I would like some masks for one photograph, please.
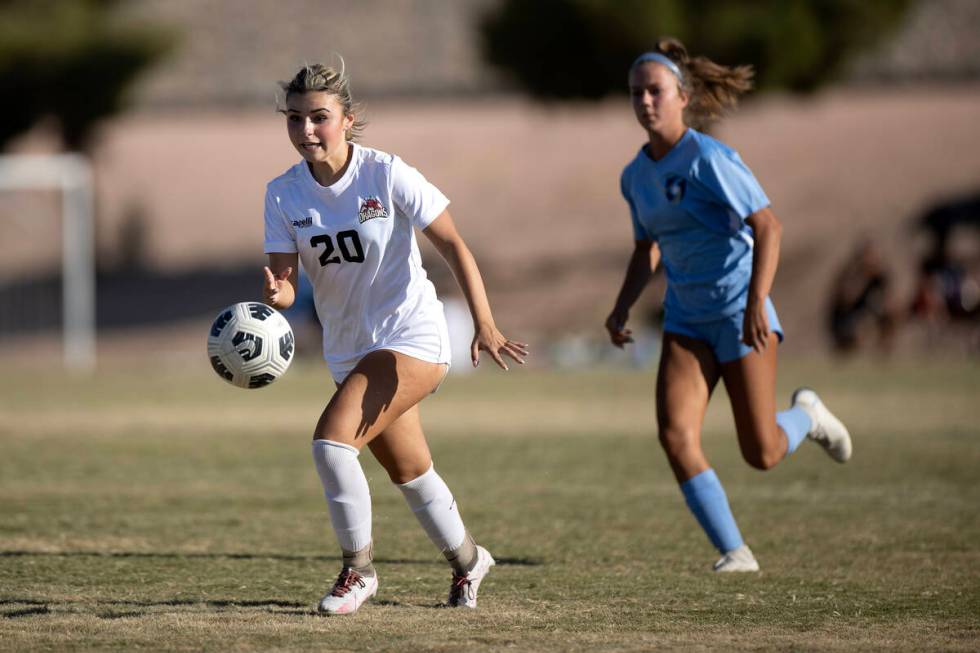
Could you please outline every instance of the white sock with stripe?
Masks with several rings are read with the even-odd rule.
[[[464,546],[473,542],[468,535],[451,492],[443,480],[435,471],[433,466],[425,473],[409,482],[397,485],[425,531],[431,540],[447,558],[453,566],[457,567],[465,573],[472,565],[475,554],[475,546]]]

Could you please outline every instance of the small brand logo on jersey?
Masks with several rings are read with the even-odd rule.
[[[387,210],[378,198],[366,198],[362,200],[359,211],[359,222],[363,223],[368,220],[376,218],[387,218],[388,214]]]
[[[312,216],[308,216],[298,220],[292,220],[291,223],[293,227],[298,229],[311,227],[313,223],[313,219]]]
[[[686,190],[686,180],[680,177],[672,175],[667,178],[664,183],[664,187],[666,199],[672,204],[676,205],[680,203]]]

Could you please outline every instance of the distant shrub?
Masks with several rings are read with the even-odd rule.
[[[660,36],[669,35],[683,40],[692,54],[702,54],[724,64],[751,64],[756,68],[758,88],[809,91],[834,78],[851,56],[877,42],[897,26],[915,0],[736,0],[503,0],[480,24],[484,56],[492,64],[507,72],[523,90],[540,99],[596,99],[626,90],[626,70],[635,57],[652,46]]]
[[[141,71],[171,48],[173,37],[168,33],[157,29],[133,28],[112,20],[112,0],[23,0],[0,2],[0,84],[4,99],[0,107],[0,150],[15,136],[29,129],[40,119],[54,117],[59,123],[63,142],[68,149],[82,149],[100,119],[118,112],[124,104],[125,92]]]

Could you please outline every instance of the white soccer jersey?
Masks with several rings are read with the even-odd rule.
[[[450,355],[447,329],[442,305],[424,270],[413,227],[424,229],[449,205],[449,200],[417,171],[396,156],[352,143],[352,159],[343,177],[329,187],[320,186],[303,160],[269,183],[265,201],[265,253],[299,253],[299,259],[314,288],[316,310],[323,328],[323,353],[335,380],[340,383],[365,354],[380,349],[392,349],[435,363],[449,363]]]

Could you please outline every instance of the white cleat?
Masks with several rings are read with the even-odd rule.
[[[344,568],[335,582],[331,590],[320,601],[318,605],[319,612],[334,615],[353,614],[363,603],[376,594],[378,587],[378,581],[377,576],[364,576],[349,568]]]
[[[474,568],[465,575],[459,576],[454,573],[447,603],[447,607],[458,607],[477,608],[477,595],[480,584],[490,570],[496,563],[488,551],[481,546],[477,545],[477,562]]]
[[[820,444],[835,461],[843,463],[848,461],[852,453],[852,445],[851,438],[847,429],[842,422],[831,413],[819,398],[816,392],[808,388],[799,388],[792,394],[792,405],[801,407],[811,417],[812,427],[807,437]]]
[[[759,565],[750,549],[745,543],[740,546],[726,553],[714,564],[713,569],[716,572],[755,572],[759,571]]]

